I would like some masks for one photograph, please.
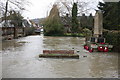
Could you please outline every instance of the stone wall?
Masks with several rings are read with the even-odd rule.
[[[24,36],[24,28],[22,27],[0,27],[1,34],[2,36],[2,40],[11,39],[20,37]]]

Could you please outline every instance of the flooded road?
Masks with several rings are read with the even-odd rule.
[[[118,53],[109,52],[109,53],[96,52],[90,53],[87,51],[83,49],[84,39],[85,38],[75,37],[47,37],[41,36],[37,35],[39,36],[32,36],[24,37],[22,38],[9,41],[6,41],[2,42],[2,77],[5,78],[102,78],[100,77],[107,78],[117,78],[118,76]],[[41,52],[45,49],[56,50],[56,49],[73,50],[80,55],[80,59],[59,59],[43,58],[39,58],[38,55],[43,53]]]

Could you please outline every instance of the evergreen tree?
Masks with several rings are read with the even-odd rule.
[[[22,22],[23,18],[21,14],[19,13],[21,12],[17,12],[13,10],[14,11],[10,11],[10,15],[8,17],[11,21],[12,19],[11,24],[12,24],[16,27],[22,27]]]
[[[74,33],[78,32],[78,28],[79,26],[77,18],[77,11],[78,11],[77,7],[77,3],[75,3],[73,4],[72,13],[72,28],[71,29],[72,33]]]
[[[64,30],[63,31],[63,26],[61,22],[59,14],[59,9],[58,11],[57,5],[53,5],[53,7],[50,12],[50,14],[46,19],[44,22],[44,34],[47,35],[62,35]]]
[[[120,30],[120,23],[119,25],[120,19],[119,15],[120,13],[120,2],[107,2],[105,3],[99,2],[98,8],[101,10],[102,10],[103,14],[103,26],[105,29],[114,30]]]

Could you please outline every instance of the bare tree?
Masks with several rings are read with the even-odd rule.
[[[78,7],[78,15],[80,15],[84,13],[89,13],[90,10],[94,10],[96,8],[90,5],[92,4],[95,3],[89,0],[86,1],[82,0],[58,0],[60,1],[57,0],[56,2],[59,7],[59,9],[61,16],[66,16],[64,15],[69,14],[70,17],[72,13],[72,11],[71,13],[72,9],[73,3],[77,3]]]
[[[10,13],[8,12],[12,10],[16,11],[20,11],[25,10],[25,6],[26,4],[30,4],[29,3],[27,0],[0,0],[0,2],[1,6],[0,4],[1,12],[3,14],[3,18],[5,21],[5,23],[7,23],[6,20],[7,20],[7,16],[10,15],[7,13]],[[25,5],[24,5],[24,4],[25,4]]]
[[[25,5],[30,3],[26,0],[0,0],[0,7],[3,12],[4,10],[4,14],[6,12],[8,11],[9,13],[9,10],[25,10]],[[7,7],[7,11],[6,10]]]
[[[0,0],[0,19],[3,15],[3,11],[4,13],[3,6],[3,2]]]

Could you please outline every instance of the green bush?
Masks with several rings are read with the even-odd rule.
[[[85,37],[89,37],[92,36],[92,31],[90,29],[86,28],[83,29],[83,34]]]
[[[69,37],[85,37],[84,34],[80,33],[65,33],[64,36]]]
[[[113,49],[115,51],[120,52],[120,31],[106,31],[108,32],[104,32],[104,37],[106,38],[106,42],[113,45],[114,46]]]
[[[54,19],[49,21],[48,19],[44,25],[45,26],[44,29],[44,35],[50,36],[53,35],[53,36],[58,35],[63,35],[63,31],[64,31],[62,26],[63,26],[58,20]]]
[[[44,35],[51,36],[63,35],[64,29],[60,19],[58,7],[57,9],[57,5],[53,5],[53,8],[51,10],[49,15],[45,20],[43,24],[44,26]]]

